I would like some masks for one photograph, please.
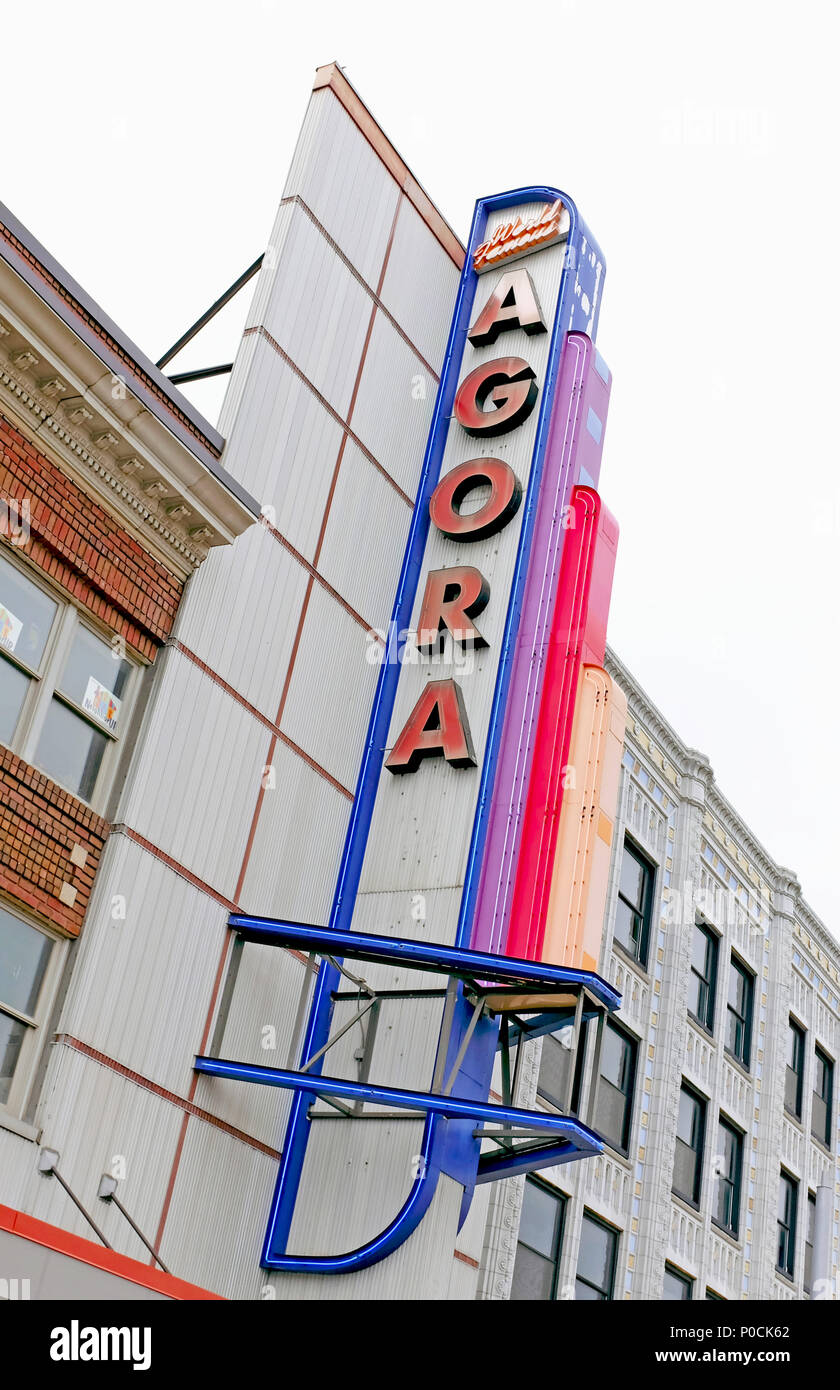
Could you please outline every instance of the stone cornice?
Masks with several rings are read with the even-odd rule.
[[[837,959],[840,945],[825,924],[803,898],[801,887],[794,873],[778,864],[755,836],[717,785],[712,769],[705,755],[686,746],[629,671],[612,650],[608,648],[604,665],[628,698],[628,715],[637,720],[672,759],[681,777],[696,778],[704,782],[706,809],[753,860],[757,869],[765,876],[772,891],[784,894],[792,899],[794,915],[820,943],[825,953]]]
[[[131,400],[126,382],[103,373],[101,364],[85,364],[78,349],[70,362],[45,344],[36,327],[0,301],[0,407],[15,418],[26,434],[50,455],[167,566],[184,579],[203,561],[212,546],[231,542],[254,518],[236,499],[230,498],[192,455],[172,438],[166,457],[156,446],[155,431],[147,429],[148,412]],[[85,379],[84,365],[94,365],[100,374],[97,380]],[[0,296],[5,287],[0,266]]]

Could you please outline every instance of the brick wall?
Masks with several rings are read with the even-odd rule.
[[[8,750],[0,747],[0,890],[69,934],[78,936],[90,895],[94,876],[109,827],[105,820]]]
[[[30,501],[30,540],[16,547],[72,596],[76,602],[126,639],[127,643],[150,661],[171,630],[184,585],[159,562],[106,511],[20,433],[7,418],[0,413],[0,501]]]
[[[0,547],[25,555],[82,609],[98,618],[150,662],[171,630],[183,590],[183,583],[141,545],[103,506],[93,499],[0,413],[0,502],[29,502],[29,540],[18,546],[0,536]],[[5,895],[70,935],[79,935],[101,852],[109,826],[86,805],[0,745],[0,895]]]

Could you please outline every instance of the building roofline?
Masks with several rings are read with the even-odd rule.
[[[791,886],[797,907],[815,933],[823,932],[826,943],[830,943],[836,953],[839,940],[802,894],[801,886],[792,871],[780,863],[765,847],[718,785],[713,771],[704,755],[686,745],[632,674],[612,649],[608,647],[605,664],[611,675],[615,677],[626,695],[640,705],[643,718],[652,727],[652,731],[665,745],[680,772],[685,776],[689,762],[696,768],[698,759],[709,769],[705,772],[710,800],[709,809],[720,817],[728,819],[738,829],[767,876],[776,879],[775,888],[782,879]]]
[[[317,67],[312,92],[327,88],[331,90],[370,144],[435,237],[459,269],[463,267],[466,251],[460,239],[416,178],[337,63],[333,62]]]
[[[179,391],[38,241],[4,204],[0,203],[0,257],[114,375],[123,378],[132,393],[157,420],[163,425],[254,515],[259,515],[259,505],[219,462],[225,439]]]

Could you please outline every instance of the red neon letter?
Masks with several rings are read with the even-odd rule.
[[[439,531],[449,538],[457,540],[477,540],[486,538],[500,531],[515,514],[521,501],[521,487],[510,466],[502,460],[495,458],[481,458],[467,461],[453,468],[437,485],[429,504],[430,518]],[[461,515],[460,506],[473,488],[490,483],[490,497],[476,512]]]
[[[507,433],[515,428],[529,416],[536,402],[538,390],[533,369],[520,357],[505,357],[492,360],[478,367],[466,377],[459,387],[455,399],[454,414],[468,435],[489,436]],[[485,411],[484,407],[489,400],[495,408]]]
[[[454,566],[445,569],[433,570],[428,573],[418,626],[417,649],[423,652],[432,652],[439,647],[440,634],[446,630],[465,647],[478,648],[488,644],[471,620],[485,608],[490,595],[489,585],[479,570],[472,566]]]
[[[546,327],[533,282],[527,269],[521,268],[504,274],[467,335],[470,342],[477,347],[493,344],[501,332],[515,328],[521,328],[529,335],[545,332]]]
[[[453,679],[429,682],[418,700],[385,765],[394,775],[416,771],[422,759],[431,756],[442,755],[453,767],[475,767],[476,762],[461,690]]]

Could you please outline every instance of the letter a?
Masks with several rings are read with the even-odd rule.
[[[530,335],[545,332],[546,327],[533,282],[527,269],[522,268],[504,274],[468,333],[468,340],[476,347],[493,344],[501,332],[519,327]]]
[[[454,767],[468,767],[476,765],[461,689],[453,679],[429,682],[423,691],[384,765],[395,775],[416,771],[423,758],[441,755]]]

